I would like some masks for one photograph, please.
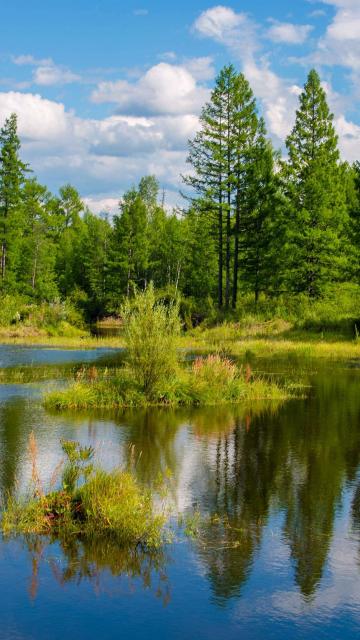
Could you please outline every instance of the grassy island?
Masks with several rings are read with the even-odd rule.
[[[100,535],[120,545],[140,545],[151,548],[160,546],[162,539],[162,531],[165,520],[163,514],[155,513],[151,492],[140,487],[130,473],[120,470],[106,472],[93,466],[92,461],[94,450],[90,447],[83,447],[72,441],[62,441],[62,447],[66,457],[63,468],[59,489],[45,491],[40,480],[36,462],[36,441],[33,433],[30,438],[30,451],[32,459],[32,485],[29,497],[18,499],[10,496],[6,502],[1,521],[1,529],[5,535],[24,534],[41,534],[63,539],[67,537],[89,539]],[[54,473],[50,486],[55,484],[61,463]]]
[[[157,300],[152,284],[143,292],[137,293],[133,301],[127,303],[123,310],[124,324],[124,336],[127,349],[126,365],[121,369],[98,372],[94,367],[82,371],[68,388],[52,391],[45,399],[46,407],[60,409],[115,408],[134,406],[161,405],[213,405],[265,399],[284,399],[291,395],[290,388],[282,387],[268,380],[254,377],[249,366],[238,366],[228,358],[216,353],[196,358],[192,363],[179,361],[178,343],[180,331],[179,309],[176,303],[166,304]]]

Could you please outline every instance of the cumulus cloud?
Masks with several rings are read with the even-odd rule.
[[[184,66],[170,64],[162,62],[151,68],[135,82],[129,82],[125,80],[120,80],[112,82],[101,82],[92,94],[92,100],[96,103],[108,102],[116,104],[119,113],[174,114],[197,113],[209,96],[209,91],[206,87],[197,84],[195,76]],[[209,61],[207,58],[204,65],[204,59],[198,66],[197,71],[209,73]],[[195,62],[192,60],[192,67],[195,68]]]
[[[219,5],[210,9],[203,11],[194,23],[193,29],[199,36],[211,38],[220,43],[225,45],[244,57],[252,56],[258,48],[257,31],[257,26],[254,21],[250,19],[248,15],[244,13],[237,13],[232,9],[223,5]]]
[[[350,69],[358,75],[360,72],[360,3],[356,0],[322,0],[323,3],[336,7],[336,12],[331,22],[328,26],[325,35],[319,40],[317,49],[312,57],[316,63],[326,65],[341,65]]]
[[[38,59],[31,55],[20,55],[18,56],[13,56],[12,60],[14,64],[24,66],[30,66],[35,67],[32,74],[32,79],[33,83],[42,86],[46,86],[63,85],[80,81],[81,77],[65,67],[57,64],[50,58],[42,59]]]
[[[259,27],[245,13],[236,13],[233,9],[223,6],[218,6],[200,13],[192,28],[203,37],[208,37],[222,44],[231,51],[231,52],[242,65],[243,70],[253,89],[256,96],[261,100],[270,133],[277,137],[277,143],[282,142],[290,130],[294,115],[296,102],[296,87],[282,79],[271,70],[268,59],[264,56],[258,56],[261,48],[259,37]]]
[[[313,28],[311,25],[301,25],[276,21],[272,21],[272,25],[267,32],[267,37],[274,42],[278,43],[297,44],[302,44],[305,42]]]
[[[114,115],[103,119],[79,118],[71,111],[66,110],[63,104],[42,98],[39,94],[16,92],[0,92],[0,123],[13,112],[18,113],[19,134],[22,141],[22,152],[25,160],[30,163],[36,174],[54,190],[67,181],[74,183],[86,196],[90,186],[95,198],[97,191],[103,194],[105,189],[121,192],[147,174],[155,174],[169,192],[175,193],[179,182],[179,175],[186,170],[186,143],[188,138],[193,136],[198,126],[198,117],[193,114],[170,114],[145,117]]]

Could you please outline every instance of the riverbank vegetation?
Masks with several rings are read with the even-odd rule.
[[[195,359],[192,363],[179,361],[178,340],[180,325],[178,305],[174,303],[167,305],[157,299],[152,283],[145,291],[136,293],[132,303],[128,302],[122,312],[124,319],[124,335],[126,346],[124,367],[116,370],[106,370],[99,372],[93,367],[88,370],[71,385],[64,389],[53,390],[45,399],[46,407],[60,409],[115,408],[134,406],[163,405],[210,405],[268,399],[279,399],[289,397],[290,389],[285,386],[281,387],[271,381],[254,377],[249,367],[239,367],[229,359],[219,354],[213,354]]]
[[[205,322],[208,326],[228,322],[240,323],[246,315],[257,322],[279,319],[302,331],[320,336],[330,334],[352,339],[357,335],[360,313],[359,261],[360,253],[360,164],[350,166],[341,159],[335,130],[326,95],[316,71],[311,71],[301,94],[293,128],[286,141],[287,159],[282,161],[268,138],[263,120],[259,115],[255,98],[245,77],[230,64],[219,73],[209,100],[202,110],[198,132],[189,144],[189,174],[184,176],[184,208],[169,212],[155,176],[145,176],[121,198],[118,213],[112,217],[90,213],[74,186],[66,185],[55,195],[37,181],[30,168],[22,162],[16,114],[6,120],[0,132],[0,339],[19,341],[96,342],[88,337],[89,323],[109,317],[118,319],[124,301],[133,295],[134,286],[142,290],[152,280],[160,298],[169,302],[178,298],[183,327],[187,330]],[[326,313],[332,300],[331,314]]]
[[[62,448],[65,455],[59,489],[45,492],[41,482],[36,460],[36,441],[33,433],[30,438],[30,450],[32,461],[32,483],[29,497],[19,498],[8,496],[1,520],[1,527],[4,535],[23,534],[38,534],[49,535],[56,538],[78,537],[82,539],[91,539],[100,535],[105,542],[107,538],[121,545],[128,545],[148,547],[159,547],[162,540],[162,532],[165,521],[164,514],[155,512],[151,492],[140,487],[132,475],[125,471],[117,470],[106,472],[93,466],[92,459],[95,451],[90,447],[83,447],[78,443],[71,441],[62,441]],[[50,484],[53,488],[61,468],[61,462],[54,471]]]

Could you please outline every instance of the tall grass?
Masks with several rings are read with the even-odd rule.
[[[109,472],[94,468],[92,461],[94,450],[90,447],[81,447],[77,442],[63,441],[62,446],[65,457],[59,490],[48,492],[42,487],[36,461],[37,449],[34,434],[30,438],[30,450],[32,462],[32,481],[29,495],[19,499],[13,496],[8,497],[1,521],[1,528],[4,534],[49,534],[56,537],[79,536],[87,538],[96,536],[107,537],[122,545],[141,545],[149,547],[158,547],[162,540],[162,529],[165,521],[164,514],[155,512],[151,492],[141,488],[132,475],[128,472],[120,470]]]
[[[148,398],[153,397],[165,381],[170,377],[175,375],[177,368],[177,338],[180,332],[179,310],[177,303],[171,303],[167,306],[164,302],[157,300],[152,282],[144,292],[137,292],[133,300],[127,302],[121,311],[124,323],[124,335],[127,351],[127,363],[132,372],[134,379]]]
[[[45,406],[50,409],[60,410],[71,409],[107,408],[112,409],[128,407],[155,406],[201,406],[269,399],[284,399],[293,397],[294,393],[289,384],[280,385],[269,380],[252,374],[248,367],[237,366],[230,360],[217,353],[202,358],[198,358],[187,368],[179,367],[176,373],[162,382],[150,398],[132,376],[132,372],[126,369],[120,369],[114,372],[99,372],[97,377],[93,380],[76,381],[65,389],[58,389],[51,392],[44,399]]]

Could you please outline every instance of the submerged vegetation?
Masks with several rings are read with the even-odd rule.
[[[87,539],[98,536],[109,539],[121,545],[141,545],[145,547],[157,547],[161,544],[164,515],[155,513],[151,492],[140,487],[129,472],[117,470],[106,472],[93,466],[92,461],[94,450],[90,447],[83,447],[78,443],[70,441],[62,441],[62,447],[67,459],[63,468],[59,489],[45,492],[42,486],[36,462],[36,441],[33,433],[30,438],[30,451],[32,459],[32,484],[30,497],[19,499],[12,496],[8,497],[2,516],[1,527],[4,534],[43,534],[62,538],[77,536]],[[50,483],[53,487],[60,468],[59,464]]]

